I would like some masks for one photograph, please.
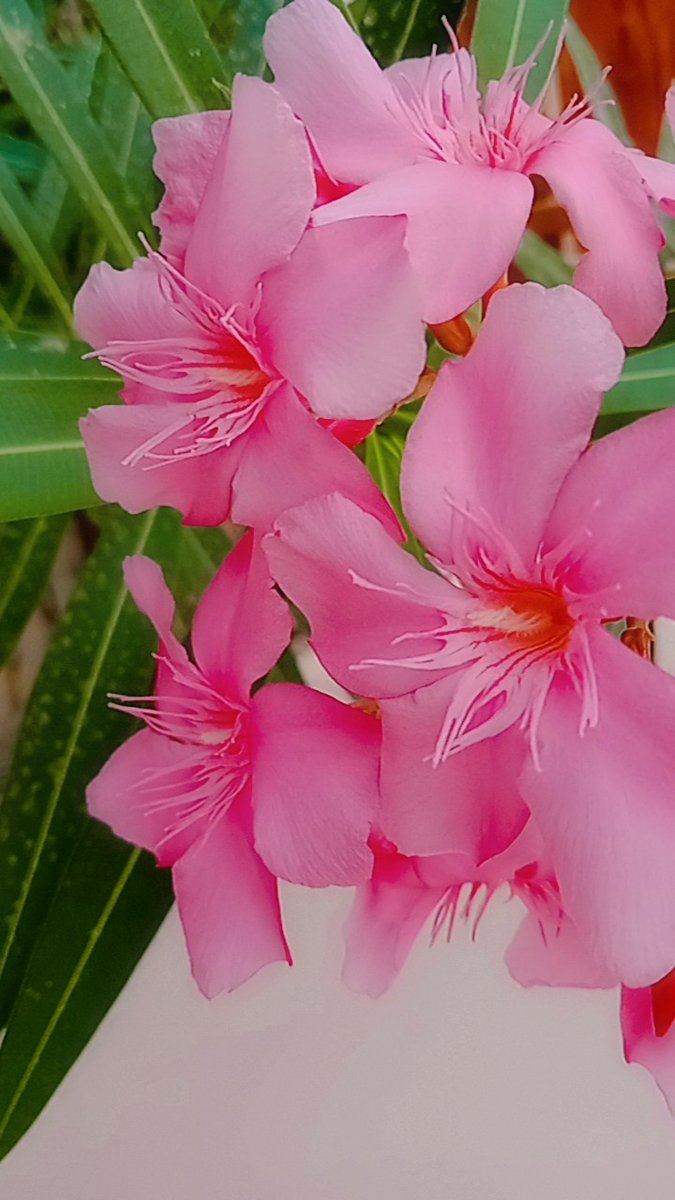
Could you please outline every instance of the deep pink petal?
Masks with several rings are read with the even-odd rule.
[[[152,219],[161,232],[161,252],[181,269],[193,225],[220,147],[226,139],[231,115],[230,111],[217,110],[157,120],[151,129],[157,149],[153,164],[155,173],[165,185],[165,194]]]
[[[234,483],[233,520],[260,529],[269,529],[280,514],[305,501],[337,489],[367,511],[375,515],[396,538],[401,536],[397,518],[358,458],[317,423],[290,388],[281,386],[269,400],[261,417],[247,435],[245,453]]]
[[[629,985],[639,987],[661,978],[673,965],[675,941],[675,798],[672,787],[675,776],[675,681],[659,668],[633,654],[602,629],[590,630],[590,648],[598,685],[599,724],[579,736],[580,698],[569,679],[559,676],[547,698],[538,733],[541,770],[528,765],[521,781],[521,791],[539,826],[560,885],[563,903],[593,957]]]
[[[149,441],[167,430],[167,437],[162,443],[162,453],[170,455],[173,447],[181,447],[181,437],[188,428],[193,406],[173,403],[164,405],[103,406],[90,411],[79,423],[85,444],[94,487],[101,499],[119,504],[129,513],[138,513],[159,506],[173,507],[182,513],[187,525],[218,525],[229,517],[232,479],[241,459],[245,438],[239,438],[230,447],[204,455],[150,465],[150,460],[143,458],[134,463],[124,462]],[[179,433],[171,435],[168,431],[185,416],[186,424]]]
[[[546,531],[545,548],[554,551],[556,545],[575,531],[579,531],[578,562],[567,577],[570,588],[583,594],[592,594],[592,607],[606,616],[675,616],[675,523],[672,518],[673,488],[673,463],[675,459],[675,411],[667,410],[648,416],[598,441],[575,465],[564,482]]]
[[[521,732],[510,730],[455,755],[436,767],[431,763],[436,741],[456,684],[451,677],[400,698],[382,701],[383,742],[382,759],[382,809],[379,822],[383,832],[406,855],[426,855],[450,852],[466,854],[474,866],[501,853],[523,829],[529,816],[516,787],[527,749]]]
[[[359,419],[381,417],[414,390],[426,360],[424,329],[411,271],[403,244],[404,222],[385,218],[357,220],[308,231],[288,263],[266,277],[257,327],[266,358],[306,397],[314,412],[325,417]]]
[[[326,0],[296,0],[269,18],[264,41],[265,53],[274,73],[276,84],[308,128],[324,167],[336,180],[362,182],[410,161],[419,151],[419,143],[413,130],[399,111],[394,89],[363,43],[336,8]]]
[[[344,982],[355,991],[378,997],[389,988],[400,971],[425,923],[446,892],[447,885],[427,886],[420,880],[414,861],[396,853],[376,855],[373,879],[358,888],[353,907],[345,928],[346,952],[343,973]]]
[[[166,583],[162,569],[154,560],[142,555],[134,555],[125,557],[123,564],[125,582],[138,609],[150,620],[157,632],[160,642],[174,659],[187,661],[187,653],[173,633],[173,625],[175,614],[175,600]]]
[[[234,83],[232,116],[226,145],[221,145],[194,224],[186,254],[186,274],[196,285],[226,306],[252,299],[255,286],[262,273],[286,260],[296,246],[307,223],[315,198],[314,173],[309,145],[303,128],[277,90],[256,77],[237,76]]]
[[[192,630],[192,644],[196,661],[210,681],[232,699],[247,700],[253,684],[270,670],[290,641],[294,624],[289,609],[274,587],[264,554],[253,534],[248,533],[225,560],[202,598],[195,614]]]
[[[478,525],[496,528],[508,538],[527,566],[539,546],[550,509],[563,479],[588,442],[601,400],[601,393],[617,381],[623,361],[622,348],[608,321],[588,299],[567,286],[548,290],[532,283],[511,286],[493,297],[479,340],[464,361],[445,365],[409,436],[402,469],[402,493],[404,508],[413,528],[435,555],[448,564],[458,559],[455,529],[466,530],[465,521],[453,519],[453,508],[468,512]]]
[[[194,336],[194,330],[190,321],[179,313],[162,292],[157,268],[152,260],[141,258],[136,260],[130,269],[118,271],[106,263],[98,263],[92,267],[75,300],[74,309],[74,322],[79,336],[98,350],[111,341],[135,341],[141,336],[145,339]]]
[[[532,185],[525,175],[481,166],[467,166],[422,160],[385,176],[317,210],[313,219],[318,226],[347,218],[404,214],[407,218],[406,245],[419,290],[425,321],[438,324],[459,314],[478,300],[506,271],[520,243],[529,216],[533,193]]]
[[[211,999],[221,991],[233,991],[269,963],[279,961],[292,962],[281,919],[277,883],[253,849],[249,822],[240,810],[241,806],[212,825],[209,831],[173,868],[174,888],[195,979],[204,996]]]
[[[560,920],[542,921],[541,915],[534,911],[526,915],[506,952],[505,960],[511,976],[524,987],[539,986],[593,988],[611,988],[617,985],[618,979],[604,964],[594,961],[573,923],[563,915]]]
[[[633,164],[655,199],[667,215],[675,217],[675,164],[667,161],[648,156],[636,151],[630,156]]]
[[[372,873],[373,855],[367,843],[379,801],[378,778],[380,734],[379,722],[373,717],[325,695],[297,685],[281,684],[262,688],[254,698],[251,711],[253,744],[253,800],[255,847],[273,874],[295,883],[313,887],[346,886],[363,882]]]
[[[312,644],[328,672],[351,693],[374,697],[403,694],[432,680],[443,672],[397,667],[396,660],[410,657],[411,652],[423,654],[438,647],[433,631],[442,619],[438,614],[451,588],[444,581],[423,568],[387,534],[380,523],[337,492],[285,513],[277,523],[276,532],[263,542],[273,574],[285,592],[306,613],[312,628]],[[371,659],[384,659],[393,665],[360,665]],[[413,633],[416,639],[396,643],[396,638]],[[369,585],[365,586],[354,580],[354,574]]]
[[[578,238],[587,251],[575,275],[575,285],[598,303],[609,318],[626,345],[641,345],[649,341],[666,314],[666,293],[658,256],[664,241],[651,208],[650,198],[631,156],[611,132],[598,121],[585,120],[566,130],[564,138],[547,146],[529,161],[528,173],[542,175],[550,185],[556,197],[568,212]]]
[[[162,866],[172,866],[178,858],[188,850],[198,831],[196,824],[178,833],[171,831],[171,819],[176,811],[158,802],[157,777],[165,778],[169,772],[173,780],[185,779],[186,795],[189,790],[194,768],[194,750],[148,730],[144,729],[124,743],[115,751],[87,788],[87,806],[91,815],[107,824],[117,836],[155,853]]]
[[[663,1095],[671,1113],[675,1116],[675,1026],[664,1036],[659,1037],[655,1034],[651,988],[633,989],[623,987],[621,1000],[621,1020],[625,1057],[628,1063],[637,1063],[649,1071]]]

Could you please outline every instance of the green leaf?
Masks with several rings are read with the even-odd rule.
[[[370,0],[356,0],[348,5],[335,1],[356,28],[380,63],[386,66],[403,58],[428,55],[435,44],[445,50],[448,40],[447,35],[443,27],[443,17],[455,23],[461,12],[462,5],[452,0],[393,0],[387,3]]]
[[[120,992],[157,929],[172,901],[170,872],[157,870],[150,856],[117,840],[106,828],[92,822],[86,828],[67,867],[33,953],[0,1050],[0,1158],[5,1156],[38,1116]]]
[[[4,666],[10,657],[27,622],[38,603],[47,585],[55,557],[68,522],[65,517],[58,516],[8,523],[0,526],[0,667]]]
[[[369,436],[365,443],[365,464],[372,477],[396,513],[407,536],[406,548],[421,562],[426,564],[426,557],[424,549],[410,529],[402,508],[400,492],[400,477],[402,457],[405,447],[405,438],[401,426],[394,417],[391,422],[377,427]]]
[[[20,260],[35,279],[42,292],[51,301],[68,330],[71,324],[72,293],[59,259],[53,251],[28,198],[7,164],[0,157],[0,230]]]
[[[71,511],[100,503],[92,487],[83,444],[77,422],[89,409],[119,399],[120,380],[93,361],[82,362],[80,348],[48,348],[63,346],[57,339],[19,339],[0,341],[0,521]]]
[[[14,173],[21,182],[32,182],[39,174],[44,167],[45,159],[45,151],[34,142],[13,137],[7,134],[0,134],[0,158]]]
[[[40,26],[25,0],[3,0],[0,10],[0,74],[31,125],[57,160],[109,244],[113,254],[119,262],[126,264],[137,254],[136,232],[147,227],[146,216],[136,203],[115,165],[114,158],[100,127],[91,115],[86,99],[69,72],[58,60],[45,39]]]
[[[595,90],[602,73],[602,66],[591,44],[573,19],[569,18],[566,27],[566,46],[576,69],[583,92],[587,94]],[[595,114],[626,146],[632,146],[633,142],[628,132],[624,118],[609,79],[606,79],[599,91],[594,92],[599,102],[596,107]]]
[[[479,79],[483,87],[492,79],[500,79],[508,70],[525,62],[548,32],[547,41],[537,55],[537,64],[530,73],[525,95],[530,102],[534,99],[546,82],[553,64],[559,38],[569,7],[570,0],[479,0],[472,39],[471,48],[478,61]]]
[[[123,4],[118,0],[90,0],[90,6],[120,61],[150,113],[153,117],[172,116],[222,106],[222,97],[213,81],[223,80],[223,65],[205,26],[192,0],[127,0]]]
[[[229,84],[236,73],[260,74],[264,67],[264,57],[262,47],[262,39],[267,20],[282,4],[282,0],[236,0],[225,3],[221,1],[218,5],[214,2],[211,6],[211,20],[215,21],[213,33],[222,46],[227,67],[227,80]],[[222,11],[216,12],[217,7]]]
[[[527,278],[548,287],[572,283],[573,271],[554,248],[529,229],[524,235],[515,260],[517,265]]]
[[[120,566],[124,555],[146,553],[162,562],[173,560],[179,539],[178,516],[162,509],[136,518],[109,511],[98,545],[84,567],[71,600],[51,642],[25,714],[0,811],[0,845],[3,857],[0,883],[0,1025],[5,1023],[62,871],[88,819],[84,807],[84,790],[114,748],[131,732],[130,718],[108,708],[106,693],[145,694],[151,681],[156,634],[128,596]]]
[[[675,344],[669,344],[628,355],[620,381],[605,397],[602,410],[603,415],[648,413],[675,405]]]

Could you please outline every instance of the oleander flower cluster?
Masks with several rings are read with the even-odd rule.
[[[122,404],[95,409],[82,426],[98,495],[135,513],[166,504],[196,527],[233,522],[236,543],[198,605],[187,649],[174,631],[174,602],[157,564],[138,556],[125,562],[127,587],[159,636],[154,694],[112,700],[143,723],[88,787],[89,811],[171,870],[194,977],[206,997],[237,987],[269,962],[292,961],[280,907],[279,880],[310,888],[356,888],[346,932],[345,981],[374,997],[389,988],[419,935],[449,935],[456,918],[481,919],[500,888],[523,906],[523,922],[507,953],[508,970],[521,984],[620,989],[625,1056],[646,1066],[675,1106],[675,679],[619,640],[616,623],[675,616],[675,412],[664,410],[593,442],[602,397],[620,378],[625,347],[648,342],[665,315],[659,211],[675,214],[675,167],[625,148],[582,100],[553,119],[523,97],[532,61],[479,91],[475,60],[459,46],[382,70],[330,0],[294,0],[267,23],[266,52],[275,83],[238,76],[230,109],[161,120],[153,127],[164,197],[154,217],[161,241],[124,272],[96,264],[77,298],[76,325],[99,359],[123,377]],[[543,177],[567,212],[583,250],[572,287],[505,282],[533,205],[533,176]],[[364,466],[360,444],[406,403],[416,405],[401,468],[402,512],[423,554],[409,554],[399,518]],[[312,648],[336,685],[335,696],[268,677],[292,641],[298,609],[309,623]],[[432,337],[450,352],[435,377],[426,364]]]

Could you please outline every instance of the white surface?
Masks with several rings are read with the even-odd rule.
[[[522,990],[510,981],[500,957],[520,914],[516,903],[492,902],[474,947],[461,927],[451,946],[419,944],[399,984],[380,1002],[352,996],[339,983],[340,927],[348,895],[287,890],[283,899],[297,966],[270,968],[237,994],[209,1003],[199,997],[188,975],[178,924],[173,912],[127,989],[41,1119],[0,1169],[1,1200],[541,1200],[672,1200],[675,1195],[675,1128],[647,1074],[622,1065],[614,994]]]

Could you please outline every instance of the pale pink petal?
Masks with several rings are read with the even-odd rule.
[[[672,518],[673,486],[673,464],[675,460],[675,413],[672,409],[650,415],[600,440],[578,461],[565,480],[546,531],[545,549],[552,550],[573,531],[579,531],[578,562],[572,566],[566,580],[573,591],[591,595],[590,606],[604,616],[675,616],[675,523]]]
[[[626,345],[642,345],[649,340],[663,320],[666,309],[666,293],[658,256],[664,240],[652,211],[649,194],[636,169],[633,158],[609,130],[597,121],[588,119],[568,128],[564,137],[535,154],[528,164],[528,173],[542,175],[550,185],[556,197],[568,212],[578,238],[587,251],[575,275],[575,286],[596,301],[610,319]]]
[[[318,424],[290,388],[281,386],[269,399],[262,415],[247,435],[245,453],[234,483],[233,520],[260,529],[269,529],[279,515],[289,508],[337,489],[367,511],[375,515],[395,538],[402,537],[397,518],[359,459]]]
[[[196,661],[211,682],[232,699],[247,700],[253,684],[272,668],[290,641],[293,625],[289,609],[274,587],[264,554],[250,531],[228,555],[202,598],[195,614],[192,629],[192,645]]]
[[[165,185],[165,194],[152,219],[161,232],[161,252],[181,269],[192,228],[220,147],[227,135],[231,113],[225,109],[161,119],[153,123],[152,132],[157,150],[153,163],[154,172]]]
[[[146,458],[128,462],[143,445],[165,433],[160,452],[168,455],[183,444],[181,439],[189,429],[192,406],[174,403],[162,405],[103,406],[90,411],[79,423],[85,444],[94,487],[101,499],[119,504],[129,513],[138,513],[159,506],[173,507],[182,512],[186,525],[218,525],[229,517],[232,478],[238,467],[243,449],[244,438],[237,439],[230,447],[203,455],[158,463]],[[172,428],[184,419],[185,423],[178,432],[171,434]]]
[[[316,196],[311,155],[304,129],[276,89],[259,79],[239,75],[234,82],[232,117],[226,144],[220,146],[187,248],[184,268],[190,280],[226,306],[251,300],[260,274],[288,259],[306,226]]]
[[[152,623],[162,644],[173,658],[182,661],[187,661],[187,653],[173,633],[173,625],[175,614],[175,600],[166,583],[162,569],[154,560],[142,555],[126,556],[123,562],[124,579],[137,607]]]
[[[419,153],[420,145],[414,131],[401,112],[393,87],[363,43],[336,8],[326,0],[295,0],[269,19],[264,40],[265,53],[275,76],[276,84],[308,128],[323,165],[332,177],[340,181],[362,182],[403,164]]]
[[[580,698],[569,677],[558,675],[547,698],[538,732],[540,771],[528,765],[521,781],[521,791],[539,826],[560,885],[562,901],[593,957],[630,986],[638,987],[654,982],[672,968],[675,943],[675,800],[672,783],[675,778],[675,680],[659,668],[632,653],[602,629],[589,630],[590,651],[597,679],[599,722],[580,736]]]
[[[670,216],[675,216],[675,164],[670,162],[645,155],[635,150],[631,155],[631,161],[652,194],[653,198],[658,202],[665,213]]]
[[[97,350],[111,342],[144,339],[194,337],[194,329],[191,322],[168,302],[161,288],[160,277],[154,262],[150,259],[138,258],[130,269],[119,271],[104,262],[93,265],[74,302],[74,323],[79,335]]]
[[[539,913],[533,911],[526,915],[505,954],[505,962],[512,977],[524,987],[539,986],[591,988],[614,988],[619,980],[603,963],[594,961],[571,920],[561,915],[560,919],[543,921]]]
[[[453,756],[434,768],[432,762],[436,741],[456,684],[452,676],[397,699],[382,701],[383,744],[382,755],[382,807],[379,823],[385,836],[393,841],[405,855],[433,855],[449,852],[466,854],[474,866],[502,852],[524,828],[529,814],[518,793],[517,783],[526,753],[526,742],[519,730],[503,733]]]
[[[661,1092],[672,1114],[675,1115],[675,1027],[671,1027],[665,1036],[656,1036],[654,1025],[651,988],[633,989],[623,987],[621,1001],[621,1021],[626,1062],[638,1064],[649,1071]]]
[[[402,968],[421,930],[434,909],[442,901],[448,885],[428,886],[419,878],[414,861],[396,853],[376,854],[373,879],[358,888],[353,906],[345,928],[346,951],[342,980],[354,990],[376,998],[389,988]]]
[[[424,320],[438,324],[466,310],[504,274],[519,246],[531,208],[533,192],[531,181],[521,174],[485,167],[421,161],[379,178],[356,191],[317,210],[313,219],[317,226],[356,217],[407,215],[406,245],[420,295]]]
[[[548,290],[532,283],[512,286],[494,296],[478,341],[464,361],[445,365],[409,436],[402,468],[403,506],[414,530],[438,557],[448,564],[457,558],[456,529],[466,532],[467,522],[459,513],[468,513],[485,541],[493,528],[505,535],[527,566],[537,551],[549,512],[563,479],[588,442],[604,391],[618,380],[623,360],[623,350],[608,321],[588,299],[568,286]]]
[[[252,702],[254,846],[272,873],[293,883],[315,887],[352,885],[363,882],[372,873],[373,855],[367,844],[379,801],[378,776],[380,735],[379,722],[373,717],[309,688],[283,683],[262,688]]]
[[[88,787],[86,798],[90,814],[108,825],[117,836],[153,852],[162,866],[172,866],[191,844],[200,828],[194,824],[183,830],[175,830],[176,804],[162,803],[158,783],[170,777],[174,786],[184,779],[185,795],[189,794],[194,777],[195,765],[194,749],[144,729],[124,743],[115,751]]]
[[[312,630],[312,644],[328,672],[350,692],[373,697],[400,695],[431,681],[445,672],[397,667],[396,661],[438,649],[439,642],[433,631],[444,621],[439,612],[451,588],[439,577],[424,569],[387,534],[380,523],[337,492],[285,513],[277,523],[276,532],[263,542],[273,574],[283,589],[308,617]],[[371,659],[383,659],[387,665],[365,665]],[[413,633],[414,640],[396,640]]]
[[[307,232],[289,262],[266,277],[257,325],[261,346],[268,361],[305,396],[314,412],[323,417],[362,419],[381,417],[413,391],[427,359],[424,327],[404,243],[405,226],[401,220],[383,218],[350,221]]]
[[[234,990],[268,964],[277,961],[292,962],[282,925],[277,883],[253,849],[249,822],[240,805],[214,824],[203,838],[173,867],[175,893],[195,979],[204,996],[211,998],[221,992]]]

